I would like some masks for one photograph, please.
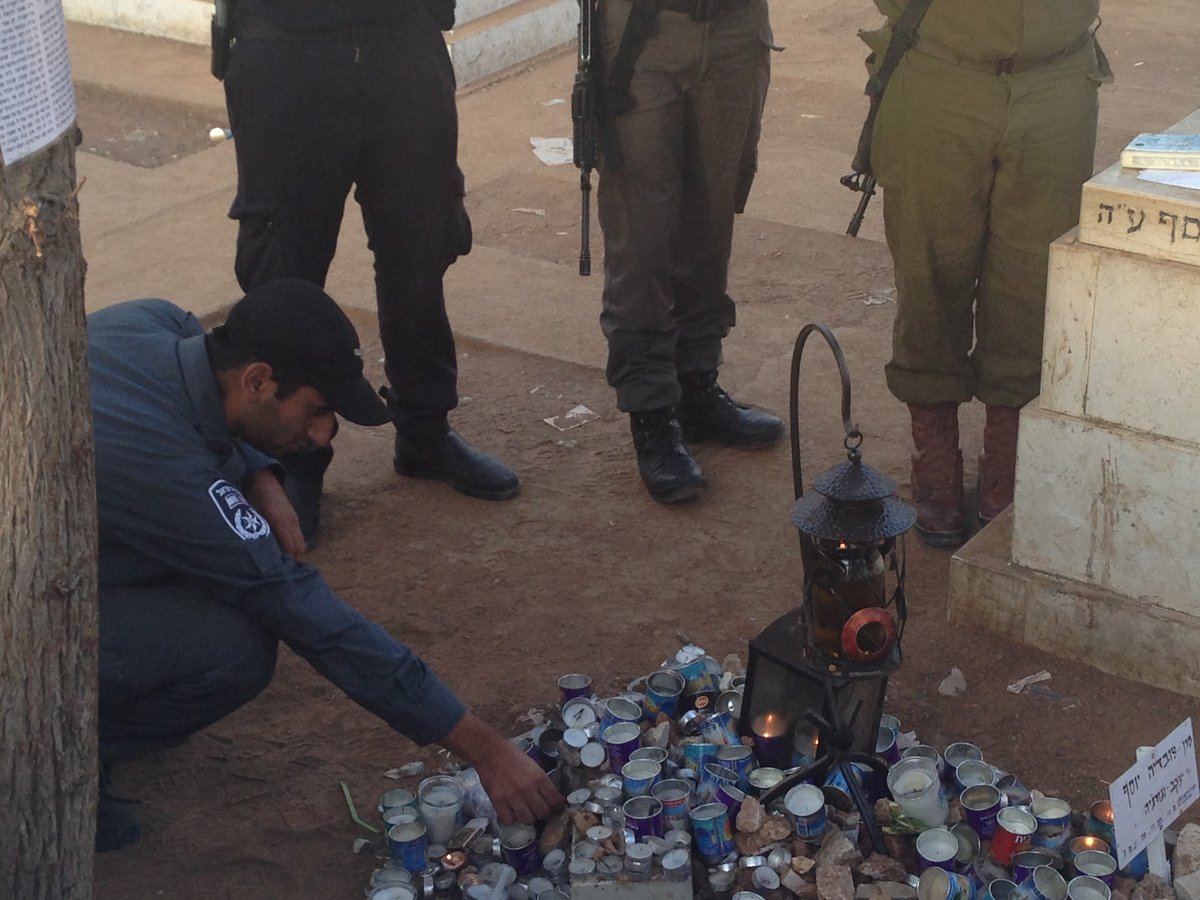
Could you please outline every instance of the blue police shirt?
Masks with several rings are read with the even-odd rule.
[[[99,579],[102,592],[118,591],[122,586],[166,583],[180,577],[202,581],[215,597],[239,609],[275,635],[354,700],[420,745],[441,739],[461,718],[465,707],[421,659],[337,596],[317,570],[282,553],[266,522],[240,492],[245,477],[275,461],[230,435],[225,423],[221,395],[206,351],[204,330],[193,315],[164,300],[138,300],[112,306],[87,317],[99,519]]]

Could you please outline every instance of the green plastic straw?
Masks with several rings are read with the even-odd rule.
[[[357,824],[373,834],[380,834],[380,829],[363,820],[358,814],[349,789],[345,782],[339,782],[343,793],[350,816],[353,822]]]

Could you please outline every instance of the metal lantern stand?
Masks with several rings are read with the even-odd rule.
[[[791,787],[807,780],[819,785],[838,772],[877,852],[885,852],[883,836],[859,776],[862,769],[882,780],[887,766],[874,753],[888,676],[901,662],[900,640],[908,613],[904,592],[903,533],[915,523],[916,510],[896,496],[893,481],[861,462],[862,434],[851,418],[851,386],[845,360],[837,340],[825,325],[813,322],[800,331],[792,358],[790,403],[792,468],[796,501],[790,516],[798,530],[805,576],[801,606],[777,620],[751,642],[742,719],[742,732],[748,734],[756,711],[755,688],[775,699],[789,691],[800,706],[795,726],[804,721],[816,733],[815,759],[789,772],[781,782],[762,797],[764,806],[785,795]],[[810,495],[803,490],[798,416],[800,363],[807,338],[816,330],[831,347],[840,375],[847,461],[817,476]],[[887,584],[893,575],[896,587],[889,594]]]

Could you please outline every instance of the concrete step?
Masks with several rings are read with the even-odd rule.
[[[503,0],[471,0],[460,6],[460,25],[446,37],[458,84],[460,88],[521,64],[562,46],[575,39],[580,5],[575,0],[521,0],[510,2],[476,18],[469,18],[482,6]]]
[[[570,0],[460,0],[458,12],[459,27],[445,35],[460,88],[536,58],[573,40],[578,20],[578,2]],[[210,39],[211,0],[64,0],[64,11],[68,21],[171,39],[194,44],[207,45]]]

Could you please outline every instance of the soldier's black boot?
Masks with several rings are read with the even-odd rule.
[[[694,498],[705,483],[699,464],[693,459],[683,441],[679,422],[669,408],[650,411],[630,414],[630,423],[640,474],[651,496],[658,501],[668,503]]]
[[[685,440],[700,442],[711,438],[726,446],[740,448],[763,448],[775,443],[783,437],[785,430],[783,421],[777,417],[739,404],[719,386],[716,371],[682,373],[679,379],[683,394],[677,412]]]
[[[394,468],[397,473],[409,477],[444,481],[457,491],[475,498],[487,500],[508,500],[518,495],[521,483],[515,472],[497,458],[483,452],[466,441],[443,420],[433,428],[414,428],[397,434],[395,440]]]
[[[99,786],[94,851],[99,852],[106,852],[119,849],[139,839],[141,835],[141,824],[135,810],[138,801],[117,797],[110,793],[111,778],[107,764],[100,763]]]

